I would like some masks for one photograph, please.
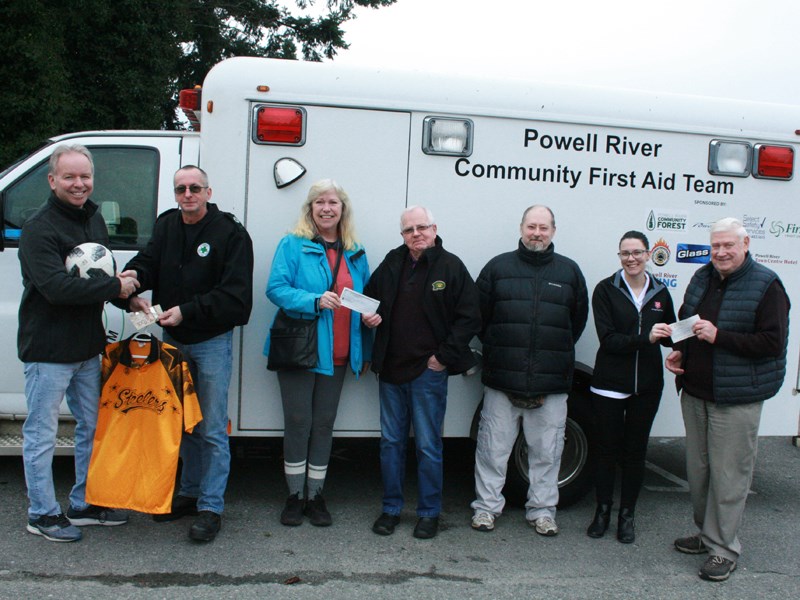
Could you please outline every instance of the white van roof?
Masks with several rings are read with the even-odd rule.
[[[330,63],[301,62],[275,59],[238,57],[222,61],[210,71],[203,86],[203,104],[212,99],[220,109],[223,102],[243,100],[384,110],[419,111],[444,115],[474,115],[619,126],[766,139],[773,141],[800,142],[800,106],[575,85],[558,85],[511,79],[476,79],[412,71],[396,71],[380,68],[358,68]],[[269,86],[269,92],[259,92],[256,86]]]

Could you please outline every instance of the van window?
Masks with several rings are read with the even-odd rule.
[[[109,234],[111,249],[142,249],[149,240],[157,213],[157,196],[160,155],[155,148],[131,147],[90,147],[95,165],[94,189],[91,198],[99,207],[105,219]],[[10,186],[4,193],[4,220],[6,245],[12,247],[17,245],[22,224],[44,203],[51,193],[47,179],[48,163],[43,161]]]

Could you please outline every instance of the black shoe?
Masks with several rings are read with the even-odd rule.
[[[587,530],[587,535],[592,538],[602,538],[609,527],[610,520],[611,504],[598,504],[596,510],[593,520]]]
[[[92,525],[109,526],[115,526],[127,523],[129,518],[126,512],[105,507],[93,505],[89,505],[86,509],[79,511],[70,506],[66,515],[72,525],[79,526],[88,526]]]
[[[280,521],[283,525],[290,526],[298,526],[302,524],[305,500],[300,498],[298,492],[289,496],[286,501],[285,506],[280,517]]]
[[[304,514],[309,517],[309,520],[312,525],[320,527],[329,526],[332,524],[332,518],[327,508],[323,497],[321,494],[317,494],[314,498],[307,501],[303,513]]]
[[[189,537],[194,540],[198,541],[209,542],[214,539],[221,528],[221,516],[211,511],[202,510],[198,512],[198,517],[192,525],[189,531]]]
[[[437,535],[439,522],[437,517],[420,517],[413,532],[413,536],[419,539],[431,539]]]
[[[382,513],[374,523],[371,530],[378,535],[387,536],[393,534],[396,526],[400,523],[400,519],[399,515],[391,515],[387,513]]]
[[[197,505],[197,498],[194,498],[177,495],[173,499],[170,513],[153,515],[154,522],[167,522],[179,519],[185,516],[198,516]]]
[[[619,509],[617,538],[620,543],[633,543],[635,539],[634,509],[624,507]]]

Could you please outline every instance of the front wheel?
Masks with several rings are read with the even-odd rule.
[[[568,400],[568,416],[565,429],[565,442],[561,460],[558,482],[559,490],[559,507],[563,508],[580,500],[589,490],[593,482],[593,462],[590,450],[592,432],[591,427],[591,412],[588,397],[578,391],[573,391]],[[521,430],[513,447],[508,466],[504,495],[510,503],[520,506],[525,505],[529,485],[527,451],[527,443]]]

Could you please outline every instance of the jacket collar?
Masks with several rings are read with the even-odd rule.
[[[82,208],[74,207],[59,199],[55,194],[51,192],[48,203],[63,215],[73,220],[77,221],[84,222],[91,218],[99,208],[91,199],[87,199]]]
[[[539,252],[535,252],[527,248],[520,239],[518,243],[517,255],[524,261],[537,266],[541,266],[552,262],[555,253],[554,250],[554,243],[551,242],[549,246],[543,251]]]
[[[646,305],[650,299],[666,287],[662,282],[649,273],[648,274],[648,281],[649,279],[648,289],[643,299],[642,306]],[[613,285],[622,292],[632,303],[634,298],[631,298],[628,288],[623,278],[623,269],[619,269],[616,273],[613,280]]]

